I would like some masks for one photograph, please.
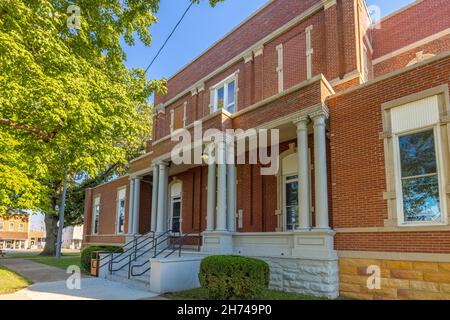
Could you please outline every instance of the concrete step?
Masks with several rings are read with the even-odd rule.
[[[112,273],[114,274],[106,276],[108,280],[120,282],[126,284],[127,286],[143,290],[150,291],[150,276],[145,277],[133,277],[129,279],[128,278],[128,274],[125,275]]]

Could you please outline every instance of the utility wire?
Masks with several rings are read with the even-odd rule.
[[[153,64],[160,54],[168,42],[175,32],[178,27],[179,26],[186,15],[191,8],[194,3],[192,0],[189,5],[177,23],[174,27],[169,35],[150,63],[145,70],[145,74]]]

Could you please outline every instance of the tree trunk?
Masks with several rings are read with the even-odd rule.
[[[54,256],[56,253],[56,247],[57,237],[58,225],[57,227],[58,218],[56,215],[50,214],[45,214],[46,237],[46,238],[44,250],[43,250],[40,255],[49,256]]]

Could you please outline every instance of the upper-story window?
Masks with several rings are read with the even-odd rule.
[[[18,231],[23,232],[24,230],[24,224],[20,223],[19,226]]]
[[[14,222],[10,222],[9,225],[8,231],[9,230],[10,231],[14,231]]]
[[[213,87],[213,102],[212,107],[214,112],[220,109],[224,109],[231,113],[236,112],[236,83],[237,81],[235,73],[229,77]]]
[[[0,231],[4,230],[3,229],[3,222],[0,222]]]

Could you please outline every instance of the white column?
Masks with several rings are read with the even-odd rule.
[[[227,172],[228,170],[227,179],[227,223],[228,231],[235,232],[236,228],[235,223],[236,225],[236,185],[235,162],[235,153],[233,140],[231,140],[227,146]]]
[[[150,230],[155,232],[156,228],[157,218],[158,197],[158,184],[159,170],[158,165],[154,164],[152,168],[153,170],[153,174],[152,193],[152,197],[151,218],[151,226]]]
[[[129,203],[128,223],[128,234],[132,235],[133,233],[133,221],[134,201],[134,178],[130,178],[130,184]]]
[[[157,232],[160,233],[166,231],[167,224],[166,221],[167,196],[168,178],[168,172],[167,165],[164,161],[159,164],[159,174],[158,193],[157,216]]]
[[[309,120],[308,117],[303,117],[305,118],[298,119],[296,123],[297,129],[297,146],[298,168],[299,190],[298,202],[299,214],[298,220],[299,222],[299,229],[310,229],[310,192],[309,175],[308,142],[308,124]]]
[[[214,162],[209,164],[208,163],[208,167],[207,202],[207,226],[206,231],[214,231],[215,227],[216,200],[216,163]]]
[[[133,233],[135,234],[139,234],[139,224],[140,204],[140,187],[141,179],[142,178],[138,177],[134,179],[134,196],[133,223]]]
[[[314,124],[314,161],[315,183],[315,202],[316,224],[316,228],[329,229],[328,208],[327,172],[326,143],[326,121],[328,114],[323,110],[312,115],[311,114]]]
[[[226,202],[227,194],[227,176],[226,153],[226,142],[224,139],[220,139],[217,143],[217,161],[218,165],[217,184],[217,218],[216,231],[227,231],[227,200]]]

